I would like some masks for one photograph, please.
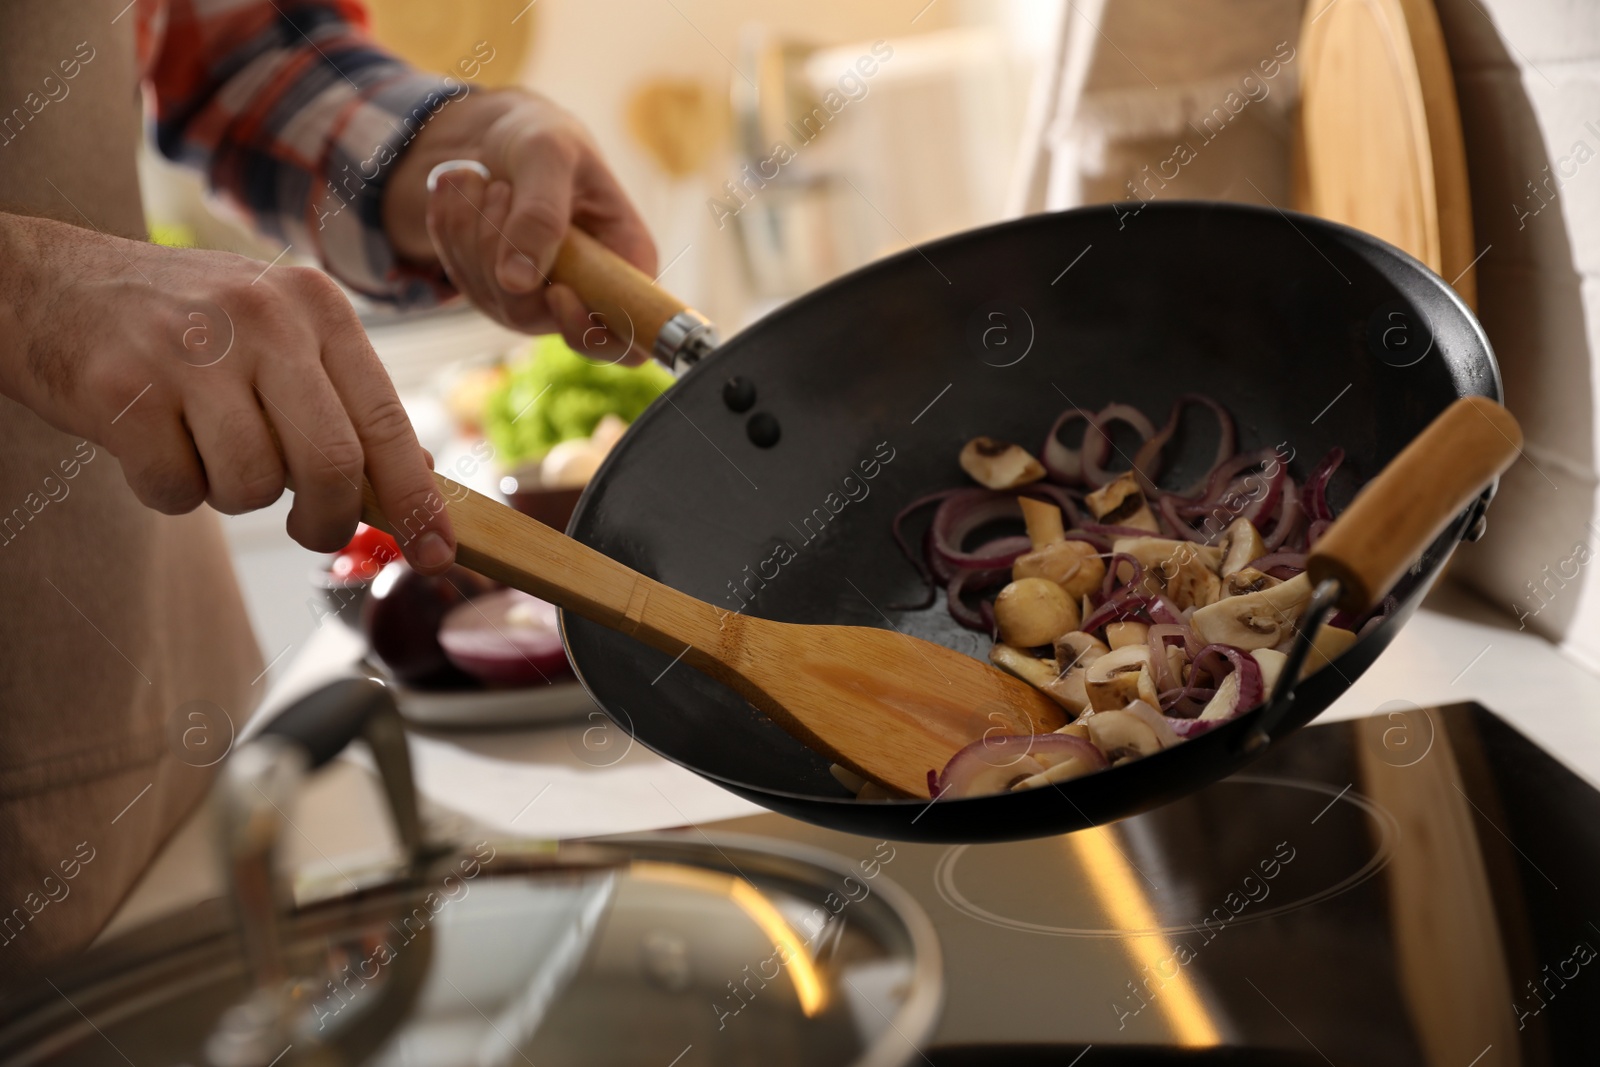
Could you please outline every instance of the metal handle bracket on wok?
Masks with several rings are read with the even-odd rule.
[[[1358,493],[1355,499],[1310,551],[1306,568],[1315,590],[1296,630],[1296,637],[1268,701],[1241,745],[1247,752],[1266,748],[1293,705],[1295,687],[1314,646],[1317,633],[1332,612],[1339,608],[1358,616],[1371,610],[1424,550],[1465,509],[1476,508],[1481,521],[1486,489],[1521,453],[1522,433],[1514,417],[1502,406],[1482,396],[1457,399]]]

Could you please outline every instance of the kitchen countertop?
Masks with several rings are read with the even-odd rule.
[[[747,819],[760,811],[635,745],[614,765],[596,768],[583,758],[583,732],[593,724],[580,721],[537,729],[455,732],[419,731],[413,740],[413,760],[428,815],[439,832],[458,838],[528,836],[655,829],[677,825],[713,826],[809,839],[817,832],[778,815]],[[1484,704],[1588,781],[1600,787],[1600,681],[1544,639],[1517,629],[1513,618],[1454,586],[1437,588],[1371,669],[1318,720],[1346,719],[1471,700]],[[290,815],[294,829],[285,846],[291,867],[325,878],[388,861],[398,856],[375,783],[360,752],[341,760],[314,778]],[[219,885],[211,852],[210,811],[203,807],[175,834],[124,904],[103,937],[215,894]],[[327,626],[305,647],[265,699],[262,712],[275,710],[348,666],[361,652],[360,639],[340,626]],[[527,797],[522,811],[508,801]],[[650,789],[667,801],[654,804]]]

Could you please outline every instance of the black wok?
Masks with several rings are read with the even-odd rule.
[[[1364,233],[1305,216],[1225,203],[1150,203],[1134,217],[1106,206],[1035,216],[951,237],[874,263],[780,309],[709,352],[631,428],[584,494],[567,532],[611,557],[706,601],[773,620],[893,627],[985,658],[990,641],[958,626],[940,602],[922,611],[891,608],[920,599],[922,582],[889,536],[892,516],[916,496],[964,482],[955,457],[964,441],[981,433],[1036,446],[1061,409],[1129,401],[1160,423],[1178,395],[1205,391],[1223,402],[1237,418],[1241,449],[1286,444],[1298,479],[1332,446],[1343,446],[1355,477],[1369,478],[1458,396],[1500,397],[1499,373],[1483,330],[1451,287],[1411,257]],[[1204,735],[1130,764],[1048,788],[952,801],[857,801],[830,775],[827,763],[729,690],[667,656],[567,612],[563,624],[575,671],[599,704],[644,746],[761,805],[806,821],[867,835],[925,841],[1005,840],[1070,831],[1144,811],[1234,772],[1260,752],[1246,742],[1270,712],[1274,740],[1314,719],[1372,663],[1415,609],[1457,543],[1478,533],[1492,487],[1446,528],[1395,591],[1399,606],[1334,664],[1296,685],[1287,705],[1258,709]],[[1179,451],[1195,473],[1209,463],[1209,443]],[[679,318],[670,341],[694,334]]]

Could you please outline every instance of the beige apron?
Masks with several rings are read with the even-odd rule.
[[[107,919],[166,837],[204,794],[233,726],[242,725],[265,683],[253,684],[262,667],[215,515],[206,509],[173,519],[140,506],[109,451],[46,427],[31,411],[0,397],[0,888],[0,984],[54,956],[83,947]],[[145,237],[135,160],[140,128],[132,11],[125,0],[5,0],[0,3],[0,115],[54,95],[0,150],[0,206],[135,238]],[[94,52],[61,94],[59,61],[87,54],[84,43]]]

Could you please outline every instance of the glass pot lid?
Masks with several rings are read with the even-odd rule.
[[[407,768],[395,764],[404,747],[387,693],[364,682],[355,696],[373,706],[352,719],[372,744],[402,839],[414,846],[411,866],[360,891],[293,906],[271,863],[277,804],[298,785],[293,769],[343,746],[287,742],[267,732],[238,749],[218,786],[232,898],[165,919],[103,945],[31,987],[13,988],[0,1034],[0,1064],[275,1067],[371,1064],[398,1067],[575,1065],[900,1064],[915,1060],[938,1015],[942,969],[932,927],[918,906],[881,872],[895,846],[880,842],[854,863],[824,852],[754,837],[654,834],[585,843],[490,842],[432,849],[396,797],[412,799]]]

